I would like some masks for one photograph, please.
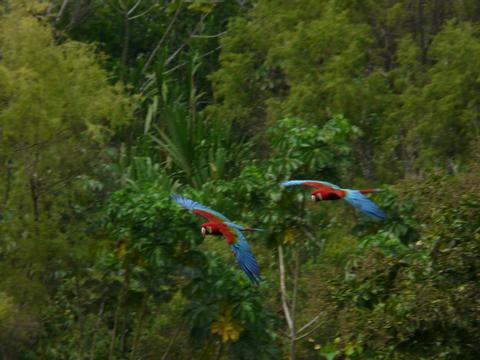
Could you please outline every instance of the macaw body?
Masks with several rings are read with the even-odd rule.
[[[372,201],[365,196],[364,194],[374,193],[384,191],[380,189],[362,189],[358,190],[352,189],[343,189],[334,184],[325,181],[307,180],[291,180],[282,183],[281,185],[285,187],[297,185],[302,185],[312,187],[315,189],[311,194],[311,198],[313,201],[336,200],[343,199],[362,212],[372,217],[379,219],[384,220],[386,217],[382,210]]]
[[[242,232],[260,231],[257,228],[243,227],[234,223],[223,215],[207,207],[187,198],[176,194],[172,194],[172,199],[180,205],[193,213],[201,216],[209,221],[201,225],[201,230],[202,236],[211,235],[225,237],[239,265],[253,283],[258,283],[260,279],[260,273],[259,268],[251,249]]]
[[[226,230],[226,226],[225,224],[213,221],[208,221],[210,222],[202,223],[201,228],[202,236],[210,235],[219,236],[223,236],[223,233],[228,230]],[[243,232],[252,232],[261,231],[261,229],[257,229],[249,227],[243,227],[238,225],[234,223],[227,223],[231,226]]]
[[[318,189],[320,190],[316,190],[311,193],[312,199],[313,201],[326,200],[337,200],[342,199],[345,195],[343,191],[341,190],[336,190],[328,191],[330,190]]]

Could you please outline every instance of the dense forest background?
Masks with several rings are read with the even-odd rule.
[[[477,359],[480,341],[480,16],[479,0],[162,0],[0,0],[0,358],[7,359]],[[168,196],[173,190],[218,210],[237,222],[266,229],[248,236],[265,280],[253,287],[235,263],[223,238],[200,237],[200,219],[180,208]],[[371,196],[389,216],[385,222],[372,221],[341,202],[310,203],[307,189],[282,189],[278,183],[291,178],[327,180],[348,188],[381,187],[388,191]]]

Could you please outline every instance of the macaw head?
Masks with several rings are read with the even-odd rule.
[[[204,225],[202,225],[201,228],[201,233],[204,238],[205,236],[213,233],[213,231],[212,226]]]
[[[314,200],[314,202],[323,200],[323,195],[322,197],[321,191],[315,191],[311,193],[311,198],[313,202]]]

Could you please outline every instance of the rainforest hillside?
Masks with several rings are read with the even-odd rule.
[[[480,2],[473,0],[0,0],[0,359],[10,360],[263,359],[410,359],[478,359],[480,337]],[[363,198],[331,200],[323,193],[311,200],[312,187],[279,185],[287,180],[322,180],[346,189],[384,189],[367,195],[386,216],[368,216],[373,204]],[[173,192],[221,213],[236,223],[234,240],[210,234],[205,220],[171,200]],[[236,252],[250,249],[230,247],[227,241],[240,241],[243,226],[263,229],[242,232],[260,269],[261,281],[252,283],[252,258],[241,260]]]

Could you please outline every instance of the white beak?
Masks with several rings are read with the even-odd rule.
[[[206,235],[206,231],[205,227],[201,227],[201,233],[204,238]]]
[[[315,202],[317,200],[315,195],[311,195],[312,202],[313,200]]]

